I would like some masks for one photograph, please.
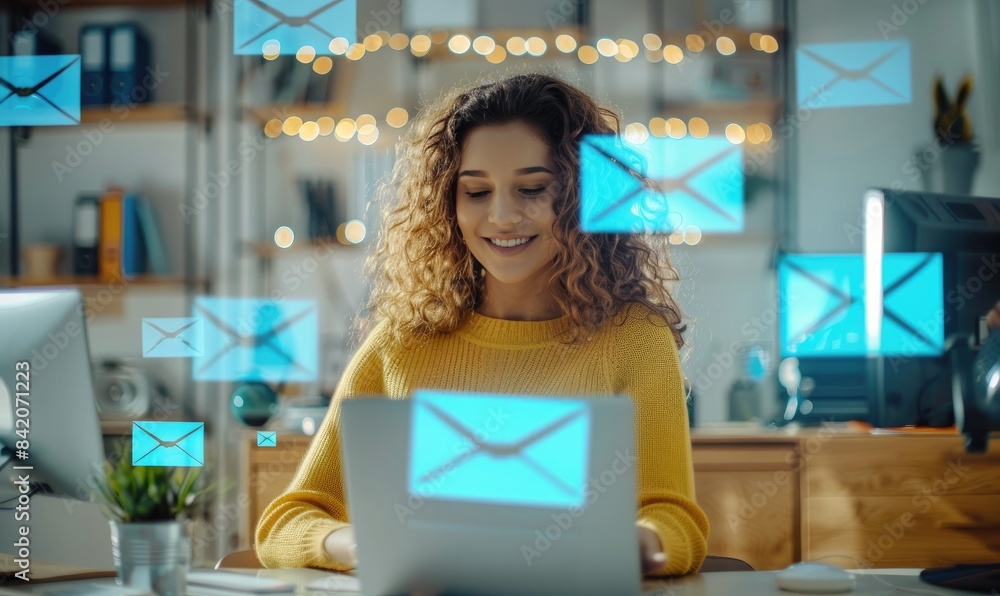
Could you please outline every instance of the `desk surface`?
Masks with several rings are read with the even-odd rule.
[[[645,593],[657,596],[730,596],[734,594],[752,594],[756,596],[789,596],[790,592],[782,592],[776,587],[775,571],[755,572],[714,572],[647,582],[643,586]],[[919,569],[885,569],[858,573],[858,583],[851,595],[887,595],[901,592],[937,595],[968,596],[969,592],[946,589],[924,583],[918,577]],[[255,573],[260,577],[276,578],[295,584],[298,588],[295,594],[357,594],[353,592],[336,592],[309,590],[305,588],[307,584],[331,575],[327,572],[311,569],[286,569],[282,570],[227,570],[232,572]],[[88,585],[95,588],[94,594],[101,593],[100,587],[114,588],[114,579],[101,579],[70,582],[39,584],[31,586],[10,586],[0,587],[0,594],[57,594],[62,591],[73,588],[75,594],[84,594],[74,590]]]

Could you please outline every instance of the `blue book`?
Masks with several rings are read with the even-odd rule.
[[[139,224],[144,242],[146,252],[148,256],[151,273],[158,275],[168,275],[170,270],[162,239],[158,229],[155,215],[150,205],[144,201],[137,201],[136,206]]]
[[[124,199],[122,205],[122,249],[121,260],[122,274],[127,278],[145,273],[146,252],[138,214],[138,205],[142,203],[141,199],[128,194]]]

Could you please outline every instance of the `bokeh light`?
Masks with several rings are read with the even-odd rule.
[[[388,125],[394,128],[401,128],[407,124],[409,117],[407,110],[401,107],[392,108],[387,114],[386,121]]]
[[[746,138],[746,134],[743,128],[739,124],[733,123],[726,125],[725,134],[728,141],[733,144],[742,144]]]
[[[294,241],[294,232],[289,226],[281,226],[274,232],[274,241],[277,246],[284,249],[290,247]]]

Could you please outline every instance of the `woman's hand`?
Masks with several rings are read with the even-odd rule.
[[[651,529],[642,525],[638,525],[639,543],[643,574],[649,573],[662,567],[666,562],[666,557],[658,535]]]
[[[338,564],[348,566],[353,569],[357,567],[357,558],[356,554],[357,548],[353,526],[348,526],[331,532],[325,540],[324,547],[327,552]]]

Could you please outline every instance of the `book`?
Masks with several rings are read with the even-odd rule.
[[[122,204],[122,238],[121,269],[124,277],[130,278],[146,272],[146,249],[142,232],[140,227],[139,206],[144,201],[133,195],[129,194],[124,197]]]
[[[166,275],[170,273],[170,268],[164,245],[158,227],[154,211],[147,201],[138,201],[136,205],[139,225],[144,242],[146,256],[148,257],[151,273],[158,275]]]
[[[110,189],[101,196],[99,203],[100,227],[98,265],[98,277],[104,281],[112,281],[122,277],[122,243],[123,221],[122,213],[123,193],[121,189]]]

